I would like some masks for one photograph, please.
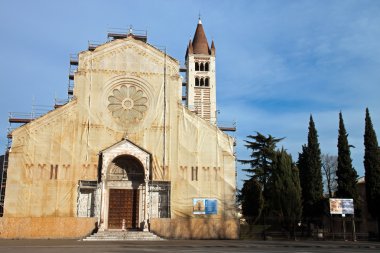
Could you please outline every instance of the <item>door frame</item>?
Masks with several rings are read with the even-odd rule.
[[[149,220],[150,206],[146,203],[149,203],[148,184],[150,176],[151,162],[151,154],[135,144],[126,139],[123,140],[104,150],[100,154],[101,167],[99,172],[101,176],[101,196],[100,215],[98,219],[99,229],[101,231],[108,230],[108,221],[109,199],[109,189],[139,189],[139,221],[140,229],[144,231],[149,231],[149,226],[148,222]],[[136,182],[124,180],[118,181],[112,181],[107,178],[107,173],[113,161],[120,156],[129,156],[133,157],[138,161],[139,161],[144,171],[144,178],[142,182],[136,184]]]

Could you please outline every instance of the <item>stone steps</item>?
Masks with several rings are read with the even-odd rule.
[[[129,241],[148,240],[164,240],[164,239],[150,232],[144,231],[100,231],[95,234],[89,236],[83,239],[83,241]]]

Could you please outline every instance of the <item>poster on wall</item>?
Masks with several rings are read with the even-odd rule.
[[[335,198],[331,198],[329,199],[330,207],[330,213],[333,214],[354,214],[354,208],[353,199],[343,199]]]
[[[213,214],[217,214],[217,200],[215,199],[198,198],[194,198],[193,201],[193,214],[204,214],[208,215]]]

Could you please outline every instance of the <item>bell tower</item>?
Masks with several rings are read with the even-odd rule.
[[[192,42],[190,38],[185,57],[186,59],[186,69],[187,77],[186,88],[187,92],[186,97],[186,103],[188,108],[198,114],[199,116],[213,124],[216,124],[216,89],[215,66],[215,46],[213,40],[210,49],[202,24],[200,17],[198,23]]]

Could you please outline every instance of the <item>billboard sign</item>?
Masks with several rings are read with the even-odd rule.
[[[208,215],[213,214],[217,214],[217,200],[215,199],[198,198],[194,198],[193,201],[193,214],[204,214]]]
[[[343,199],[335,198],[331,198],[329,199],[330,207],[330,214],[354,214],[354,206],[353,199]]]

